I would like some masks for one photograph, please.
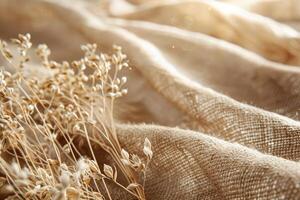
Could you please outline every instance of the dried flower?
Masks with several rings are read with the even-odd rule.
[[[96,44],[89,44],[81,46],[85,57],[70,63],[66,61],[60,62],[50,60],[51,51],[45,44],[37,45],[36,54],[42,60],[40,65],[50,72],[48,77],[25,77],[23,71],[30,66],[28,52],[32,46],[30,34],[19,34],[17,39],[11,39],[17,47],[18,55],[13,55],[5,41],[0,41],[0,53],[15,67],[16,71],[13,75],[0,67],[0,153],[8,153],[8,158],[0,156],[0,172],[5,175],[0,178],[0,187],[4,185],[13,193],[9,198],[13,199],[21,196],[27,199],[51,199],[62,200],[93,199],[100,200],[105,199],[98,188],[99,180],[108,178],[118,184],[117,179],[117,167],[128,182],[121,187],[140,199],[145,199],[143,186],[138,183],[141,179],[140,175],[145,172],[146,166],[137,155],[130,154],[120,146],[113,122],[111,106],[116,98],[126,95],[129,91],[125,87],[126,77],[118,78],[118,72],[128,67],[126,55],[122,53],[122,48],[114,45],[114,53],[110,55],[98,53]],[[94,146],[104,149],[112,158],[112,166],[104,165],[102,173],[95,157]],[[151,143],[147,138],[144,145],[144,151],[149,161],[152,157]],[[91,151],[92,159],[83,154],[87,150]],[[110,75],[113,68],[115,75]]]
[[[127,188],[127,189],[132,190],[133,190],[141,186],[142,185],[140,185],[136,183],[132,183],[128,185]]]
[[[114,175],[114,173],[112,167],[108,165],[104,164],[104,169],[103,170],[105,175],[110,178],[113,179]]]
[[[129,154],[126,150],[122,149],[121,151],[121,155],[123,159],[129,160]]]
[[[148,138],[145,138],[143,151],[145,155],[146,155],[149,160],[152,158],[153,154],[152,150],[151,149],[151,144]]]

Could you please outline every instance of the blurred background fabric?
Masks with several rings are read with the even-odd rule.
[[[52,51],[52,58],[59,61],[75,59],[81,56],[80,45],[87,43],[97,43],[102,51],[109,53],[113,44],[120,45],[128,56],[132,70],[128,71],[128,96],[118,102],[115,115],[118,121],[118,133],[121,144],[131,152],[139,154],[144,138],[148,137],[152,144],[154,155],[148,170],[146,180],[146,198],[151,200],[196,199],[300,199],[300,124],[299,120],[300,94],[300,4],[298,0],[117,0],[0,0],[0,39],[14,38],[18,33],[31,33],[34,43],[47,43]],[[37,67],[28,70],[28,75],[37,74],[42,77],[46,72]],[[131,199],[127,196],[116,195],[113,199]],[[5,65],[4,61],[0,60],[1,65]]]

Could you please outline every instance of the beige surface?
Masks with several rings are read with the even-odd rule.
[[[298,32],[275,21],[226,5],[205,1],[184,1],[142,5],[138,7],[128,4],[130,13],[119,15],[111,12],[117,4],[99,4],[95,1],[91,1],[92,5],[79,5],[65,1],[23,0],[0,0],[0,38],[14,37],[18,33],[30,32],[35,42],[47,43],[53,51],[54,57],[59,60],[76,58],[80,55],[79,45],[88,42],[95,42],[105,51],[109,51],[112,44],[122,45],[129,58],[132,69],[129,73],[128,96],[120,102],[117,115],[119,122],[118,128],[120,141],[129,151],[139,153],[145,136],[149,138],[153,146],[154,156],[149,168],[146,181],[146,199],[300,199],[300,126],[298,112],[300,104],[300,87],[299,50],[300,45]],[[128,199],[121,195],[115,199]]]

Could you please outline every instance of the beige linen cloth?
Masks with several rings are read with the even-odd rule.
[[[281,0],[283,7],[277,5],[279,1],[264,0],[248,1],[226,1],[218,2],[211,0],[165,1],[161,0],[103,1],[21,0],[0,0],[0,37],[4,39],[14,37],[19,33],[31,32],[34,43],[47,43],[52,50],[54,60],[71,60],[81,55],[79,46],[88,42],[99,44],[101,50],[108,52],[113,44],[121,45],[129,58],[132,70],[127,74],[129,94],[118,103],[116,115],[120,142],[130,152],[141,154],[144,138],[148,137],[152,144],[154,155],[147,173],[145,190],[147,199],[155,200],[192,199],[300,199],[300,124],[299,120],[300,96],[300,33],[287,24],[296,23],[299,18],[300,3],[296,0]],[[121,193],[113,199],[131,199]],[[38,68],[31,69],[29,73],[40,73]]]

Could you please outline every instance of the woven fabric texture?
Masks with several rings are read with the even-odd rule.
[[[150,200],[197,199],[300,199],[300,114],[300,35],[298,30],[300,3],[296,0],[215,1],[211,0],[165,1],[161,0],[103,1],[82,1],[38,0],[0,0],[0,38],[7,39],[19,33],[30,32],[35,43],[47,43],[53,52],[53,57],[57,60],[69,60],[81,56],[79,45],[89,42],[98,44],[101,50],[109,52],[113,43],[122,46],[129,59],[132,70],[127,73],[129,94],[116,105],[117,128],[120,142],[128,151],[140,154],[145,136],[151,141],[154,155],[148,170],[146,180],[146,198]],[[114,199],[129,199],[129,197],[121,194]],[[42,73],[37,69],[32,69],[27,73]]]

